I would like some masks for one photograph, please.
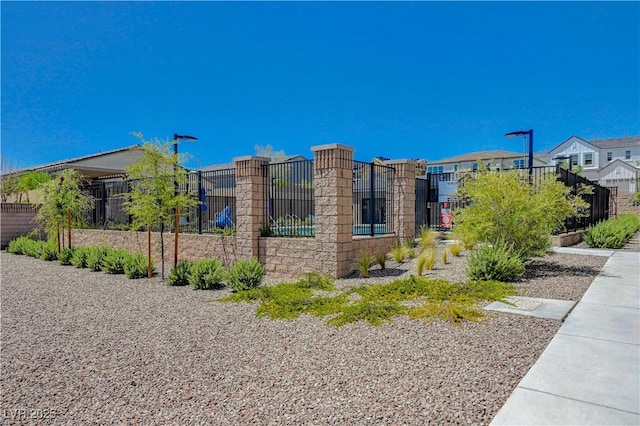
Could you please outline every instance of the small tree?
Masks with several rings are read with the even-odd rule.
[[[176,191],[176,185],[185,184],[188,179],[187,171],[179,166],[179,156],[171,151],[171,145],[169,141],[161,141],[157,139],[153,142],[145,141],[141,133],[134,134],[143,142],[141,160],[126,169],[130,178],[132,191],[126,194],[130,199],[123,204],[125,208],[133,217],[132,229],[146,228],[148,238],[148,278],[152,277],[151,244],[151,228],[165,224],[172,216],[174,209],[182,211],[186,208],[199,204],[194,196]],[[160,235],[162,248],[162,273],[164,279],[164,253],[163,236],[162,231]]]
[[[79,172],[73,169],[65,169],[53,179],[46,182],[41,186],[43,190],[43,199],[39,206],[39,210],[36,216],[36,220],[43,223],[45,231],[50,238],[56,237],[58,253],[61,253],[61,244],[60,231],[66,220],[68,228],[69,247],[71,244],[71,229],[74,224],[82,223],[84,219],[84,214],[93,208],[94,204],[94,199],[90,196],[82,192],[81,187],[82,178]]]
[[[469,205],[455,212],[456,231],[493,244],[505,243],[516,251],[527,257],[545,251],[550,245],[550,237],[553,231],[561,227],[567,218],[580,215],[588,205],[579,194],[572,194],[571,189],[558,180],[556,175],[548,174],[533,184],[528,183],[528,176],[524,176],[516,171],[501,172],[480,170],[476,177],[471,177],[458,188],[458,196],[468,201]]]

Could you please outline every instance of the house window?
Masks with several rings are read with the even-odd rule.
[[[472,165],[472,171],[477,171],[478,169],[478,163],[476,162],[475,161]]]
[[[584,157],[584,164],[585,166],[589,166],[593,165],[593,154],[591,153],[586,153]]]
[[[517,168],[524,168],[525,166],[525,160],[523,159],[516,159],[518,160],[514,160],[514,167]]]
[[[626,150],[625,153],[625,158],[626,160],[630,160],[631,158],[631,152],[630,150]]]
[[[444,171],[444,167],[442,166],[428,166],[427,168],[427,172],[430,173],[443,173]]]
[[[577,166],[578,164],[578,155],[576,154],[570,156],[571,166]]]
[[[607,161],[611,161],[612,159],[612,152],[607,152]]]
[[[455,173],[456,172],[458,171],[458,164],[455,164],[453,169]]]

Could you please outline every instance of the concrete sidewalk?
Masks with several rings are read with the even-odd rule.
[[[525,376],[493,420],[491,425],[547,425],[551,424],[592,425],[640,425],[640,252],[635,252],[611,251],[610,257],[581,300],[570,314],[538,360]],[[594,254],[591,250],[570,249]],[[610,254],[601,250],[600,256]]]

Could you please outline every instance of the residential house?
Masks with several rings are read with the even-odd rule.
[[[488,151],[474,152],[434,161],[429,161],[426,166],[427,173],[441,173],[454,172],[466,170],[477,170],[482,163],[486,168],[503,170],[517,168],[524,168],[528,167],[528,154],[514,152],[502,150],[492,150]],[[547,165],[544,161],[534,156],[534,167]]]

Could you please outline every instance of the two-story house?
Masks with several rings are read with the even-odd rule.
[[[528,167],[528,154],[499,150],[492,150],[488,151],[474,152],[434,161],[429,161],[426,166],[427,173],[441,173],[454,172],[466,170],[477,170],[481,164],[493,170],[497,169],[501,170],[517,168],[524,168]],[[544,161],[534,156],[533,167],[547,165]]]
[[[572,136],[549,151],[549,164],[555,164],[559,161],[570,161],[571,167],[574,169],[580,166],[582,176],[605,187],[617,187],[619,193],[637,192],[638,186],[638,180],[640,176],[640,136],[588,141],[576,136]]]

